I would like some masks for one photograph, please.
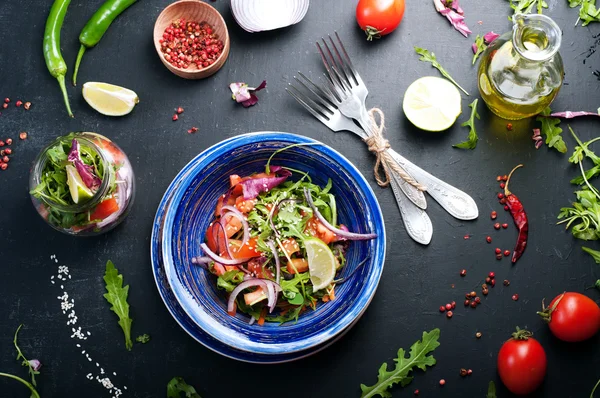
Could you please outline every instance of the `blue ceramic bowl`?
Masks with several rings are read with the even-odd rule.
[[[291,134],[266,132],[242,135],[224,141],[206,150],[187,164],[170,185],[160,205],[155,222],[161,224],[160,234],[153,234],[153,241],[158,239],[162,257],[162,266],[174,296],[187,316],[209,336],[232,349],[260,355],[280,355],[314,349],[330,340],[350,326],[364,311],[375,293],[383,268],[385,256],[385,231],[382,213],[373,192],[367,182],[357,169],[339,153],[323,144],[308,138]],[[379,238],[370,241],[352,242],[348,251],[346,272],[350,272],[367,257],[367,262],[346,282],[336,287],[336,300],[318,305],[317,310],[304,312],[296,323],[251,325],[247,316],[240,312],[234,317],[227,314],[225,293],[217,289],[215,277],[191,262],[192,257],[202,255],[200,244],[204,239],[206,229],[212,220],[217,200],[228,188],[230,174],[247,175],[263,171],[267,160],[275,151],[293,144],[312,144],[290,148],[274,157],[270,165],[281,165],[308,172],[315,183],[324,186],[330,177],[333,182],[333,192],[337,197],[339,222],[356,232],[375,232]]]

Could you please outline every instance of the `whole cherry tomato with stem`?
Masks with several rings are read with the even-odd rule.
[[[542,310],[538,313],[547,323],[553,335],[562,341],[571,342],[580,342],[588,339],[592,337],[600,331],[600,307],[591,299],[583,294],[571,292],[566,292],[554,298],[547,308],[542,301]]]
[[[499,375],[504,385],[513,393],[519,395],[523,395],[528,394],[536,390],[541,384],[546,374],[547,362],[545,351],[539,342],[533,338],[531,332],[517,328],[516,332],[512,334],[512,338],[505,342],[501,348],[498,354],[497,366]]]
[[[405,9],[405,0],[359,0],[356,9],[356,16],[358,24],[365,32],[369,41],[391,33],[398,27],[403,17]]]

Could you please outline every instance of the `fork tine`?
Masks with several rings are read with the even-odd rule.
[[[358,73],[353,64],[341,40],[337,31],[336,30],[335,35],[338,41],[343,54],[345,59],[344,58],[344,63],[348,66],[351,72],[353,80],[355,81],[358,86],[358,78],[357,80]]]
[[[337,79],[335,75],[332,71],[331,69],[333,65],[330,60],[326,55],[318,41],[317,40],[316,45],[317,47],[322,59],[322,61],[329,75],[329,80],[330,78],[332,82],[336,82]]]
[[[308,86],[302,82],[294,75],[294,79],[304,86],[307,89],[320,99],[323,104],[331,111],[329,106],[330,104],[333,108],[337,108],[335,100],[332,95],[324,90],[320,87],[315,84],[308,78],[302,73],[298,70],[298,74],[310,85]]]
[[[334,67],[333,70],[338,77],[342,85],[342,87],[338,87],[346,94],[351,92],[351,88],[349,83],[347,82],[345,78],[342,77],[337,68]]]
[[[322,41],[325,48],[326,49],[331,61],[330,66],[333,69],[340,69],[336,60],[327,43],[325,39],[323,38],[322,37]],[[346,81],[349,85],[350,83],[346,75],[342,76],[339,72],[337,77],[341,84],[342,83],[342,79]]]
[[[316,110],[310,105],[306,102],[312,102],[318,109],[318,105],[314,103],[311,99],[306,96],[299,90],[295,87],[288,83],[289,87],[290,88],[286,88],[286,92],[292,96],[298,102],[302,105],[316,118],[323,123],[326,124],[328,123],[330,119],[321,113]]]
[[[350,77],[351,76],[352,76],[352,80],[355,80],[354,77],[351,72],[347,66],[345,61],[342,57],[338,49],[331,36],[329,35],[328,34],[329,40],[334,51],[337,56],[337,60],[336,65],[338,64],[342,67],[337,69],[342,71],[341,72],[345,75],[343,76],[350,87],[352,84]]]
[[[347,98],[346,94],[339,88],[338,84],[327,79],[327,75],[324,74],[325,78],[325,81],[328,87],[324,87],[329,90],[327,91],[330,93],[336,98],[339,103],[340,103],[345,99]]]

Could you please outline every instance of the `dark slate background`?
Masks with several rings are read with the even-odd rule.
[[[98,383],[85,379],[99,361],[117,385],[128,385],[126,396],[161,397],[170,378],[181,375],[206,398],[245,395],[339,397],[360,396],[359,383],[374,384],[380,363],[391,361],[400,347],[409,348],[426,329],[441,328],[441,346],[434,352],[439,364],[425,373],[417,371],[409,388],[394,387],[394,397],[410,397],[417,387],[423,396],[484,397],[489,380],[497,381],[500,398],[510,395],[497,379],[496,352],[517,325],[531,329],[546,349],[549,362],[547,377],[537,397],[586,397],[600,375],[600,336],[582,344],[566,344],[556,340],[535,314],[543,297],[551,298],[565,290],[584,292],[598,302],[600,292],[586,289],[600,276],[600,268],[580,248],[581,244],[555,222],[559,209],[575,198],[569,180],[579,173],[566,156],[545,148],[534,150],[529,122],[517,123],[511,133],[480,104],[479,143],[474,151],[452,149],[451,145],[468,136],[459,123],[445,133],[427,133],[414,128],[400,111],[404,91],[414,79],[438,73],[414,54],[413,44],[434,51],[443,65],[473,95],[463,99],[463,121],[477,92],[475,68],[471,66],[471,42],[452,29],[446,19],[437,15],[430,1],[409,1],[403,23],[397,31],[379,42],[368,43],[354,21],[355,1],[313,0],[305,19],[296,26],[268,33],[250,34],[237,27],[225,0],[214,2],[227,21],[231,37],[231,54],[221,72],[203,81],[188,81],[171,74],[159,61],[152,42],[153,22],[169,0],[140,1],[116,21],[99,45],[85,55],[79,81],[101,81],[125,86],[138,92],[141,101],[131,115],[120,118],[103,117],[83,101],[79,88],[68,88],[76,119],[67,118],[56,81],[48,75],[41,52],[43,29],[51,1],[5,0],[0,8],[0,96],[32,101],[30,112],[11,107],[0,115],[0,138],[13,137],[14,154],[8,170],[0,173],[0,371],[27,375],[16,360],[12,341],[14,330],[24,322],[19,341],[27,356],[40,358],[44,366],[37,382],[42,397],[101,397],[109,395]],[[315,356],[284,365],[262,366],[236,362],[211,352],[182,331],[166,310],[158,294],[150,268],[149,241],[154,214],[162,194],[181,167],[202,150],[226,138],[248,132],[265,130],[288,131],[313,137],[342,152],[369,178],[385,213],[389,248],[383,277],[374,300],[363,318],[342,340]],[[368,104],[385,110],[388,137],[393,147],[427,170],[473,195],[480,209],[480,220],[465,223],[451,218],[431,199],[429,210],[435,232],[430,246],[420,246],[407,237],[391,191],[377,187],[371,175],[373,159],[362,142],[349,133],[332,133],[306,113],[283,89],[298,69],[316,78],[323,70],[313,41],[337,29],[370,90]],[[136,172],[138,193],[133,210],[124,224],[104,236],[87,239],[65,236],[47,227],[31,206],[27,190],[30,165],[38,151],[56,136],[79,130],[95,131],[114,139],[128,154]],[[574,27],[578,11],[569,9],[566,1],[551,0],[548,12],[564,30],[563,53],[567,80],[553,107],[557,110],[595,110],[600,104],[599,82],[592,73],[599,66],[599,53],[586,58],[600,26]],[[494,258],[494,247],[513,249],[516,231],[496,200],[496,174],[506,174],[516,163],[525,163],[511,185],[529,212],[531,232],[527,251],[516,267]],[[102,296],[104,263],[113,260],[129,285],[133,334],[150,333],[152,341],[126,352],[117,319]],[[60,310],[59,287],[49,282],[57,267],[49,258],[54,253],[74,277],[65,288],[75,300],[79,326],[93,334],[83,345],[93,362],[81,354]],[[468,24],[476,34],[510,30],[506,0],[463,0]],[[102,1],[74,1],[70,6],[62,32],[62,50],[71,71],[77,53],[79,31]],[[228,83],[239,80],[258,85],[264,78],[269,82],[256,107],[245,109],[231,101]],[[477,287],[492,269],[500,282],[475,310],[462,308],[464,293]],[[27,390],[12,380],[0,380],[0,397],[27,397]],[[583,140],[597,135],[597,119],[570,121]],[[455,299],[459,304],[451,321],[439,314],[438,307]],[[496,209],[500,220],[511,224],[509,230],[494,231],[488,213]],[[177,123],[170,120],[177,105],[187,109]],[[473,369],[473,376],[464,379],[459,376],[460,367]],[[19,131],[29,131],[28,141],[18,141]],[[195,136],[185,133],[192,125],[200,128]],[[488,233],[495,239],[491,246],[484,242]],[[467,278],[458,277],[462,267],[468,270]],[[570,150],[575,140],[564,134]],[[518,303],[510,300],[513,293],[521,295]],[[478,329],[484,334],[479,341],[473,337]],[[441,389],[437,383],[442,377],[448,383]],[[508,288],[501,286],[506,277],[512,282]]]

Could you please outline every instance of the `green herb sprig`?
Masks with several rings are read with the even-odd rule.
[[[543,0],[508,0],[510,4],[511,9],[514,11],[512,15],[521,14],[528,14],[532,12],[535,8],[538,14],[542,14],[543,9],[548,8],[548,4]],[[512,21],[512,16],[507,17]]]
[[[31,378],[31,384],[34,386],[38,386],[35,379],[35,375],[37,375],[41,372],[35,370],[29,361],[24,355],[18,345],[17,341],[19,332],[23,325],[24,324],[20,324],[17,329],[15,333],[13,341],[15,348],[17,352],[16,360],[22,359],[22,366],[28,367],[28,371]]]
[[[478,137],[475,124],[475,119],[480,119],[477,109],[478,99],[476,99],[468,106],[472,109],[470,117],[468,120],[461,124],[462,127],[470,127],[469,135],[467,140],[458,144],[453,145],[453,147],[463,149],[475,149],[478,141]]]
[[[473,56],[472,63],[474,66],[479,56],[484,52],[487,47],[487,44],[485,44],[484,36],[480,35],[477,35],[476,39],[474,44],[475,44],[477,50]]]
[[[184,398],[201,398],[193,386],[188,385],[182,377],[174,377],[167,385],[167,398],[181,398],[181,393],[185,393]]]
[[[148,343],[151,339],[149,335],[147,334],[142,334],[144,335],[137,336],[135,340],[136,342],[144,344]]]
[[[119,317],[118,323],[121,327],[124,333],[126,346],[126,349],[130,351],[133,347],[133,343],[131,339],[131,330],[132,320],[129,316],[129,305],[127,301],[129,285],[123,287],[123,275],[119,274],[113,263],[109,260],[106,265],[106,271],[103,279],[105,281],[107,293],[104,294],[105,299],[112,305],[110,309]]]
[[[541,131],[546,137],[545,143],[550,147],[555,149],[561,153],[567,153],[567,147],[561,135],[563,131],[558,125],[561,123],[559,118],[548,117],[551,113],[551,109],[548,107],[542,111],[542,113],[535,120],[541,123]]]
[[[583,172],[583,175],[571,180],[572,184],[582,185],[585,184],[585,179],[589,180],[596,176],[600,175],[600,158],[593,151],[589,149],[589,145],[599,140],[600,140],[600,136],[584,143],[578,137],[569,125],[569,129],[572,135],[578,144],[575,148],[573,153],[569,159],[570,163],[578,164],[586,158],[590,159],[595,166]]]
[[[467,91],[460,86],[441,65],[437,60],[435,54],[431,52],[426,49],[417,47],[414,47],[416,53],[421,56],[418,60],[431,63],[434,68],[438,69],[443,76],[455,85],[461,90],[468,96],[471,95]]]
[[[596,0],[569,0],[569,7],[574,8],[580,6],[579,17],[574,25],[577,25],[582,20],[582,26],[586,26],[592,22],[600,22],[600,9],[596,8]]]
[[[393,395],[387,390],[395,384],[400,383],[403,388],[412,381],[413,377],[408,375],[415,367],[425,371],[427,366],[433,366],[436,362],[435,358],[431,355],[427,355],[435,350],[440,344],[439,342],[440,330],[436,328],[429,332],[423,332],[422,339],[416,342],[411,346],[408,359],[403,348],[399,349],[398,353],[398,357],[393,361],[397,362],[393,371],[387,371],[387,363],[383,363],[378,372],[378,380],[376,384],[372,386],[368,386],[361,384],[362,393],[361,398],[366,398],[378,396],[385,398],[391,397]]]
[[[496,387],[494,382],[492,381],[490,381],[488,387],[488,391],[486,397],[487,398],[497,398],[496,391]]]

